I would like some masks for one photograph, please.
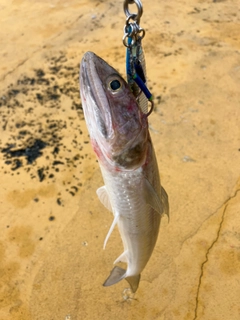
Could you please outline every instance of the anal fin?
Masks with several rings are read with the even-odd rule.
[[[128,263],[127,252],[128,251],[124,251],[114,262],[114,264],[118,263],[119,262],[123,262]]]

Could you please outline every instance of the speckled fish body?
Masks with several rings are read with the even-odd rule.
[[[98,158],[105,185],[97,190],[98,197],[105,207],[112,211],[114,218],[104,244],[104,248],[113,229],[117,224],[122,239],[124,250],[114,263],[121,262],[127,263],[127,270],[115,266],[104,284],[106,286],[112,285],[125,278],[129,283],[133,292],[137,291],[141,273],[145,267],[153,251],[158,235],[161,217],[164,212],[168,215],[168,198],[166,192],[161,186],[156,159],[148,129],[147,116],[142,112],[126,82],[119,73],[98,56],[91,52],[87,52],[82,59],[80,73],[80,91],[84,113],[93,148]]]

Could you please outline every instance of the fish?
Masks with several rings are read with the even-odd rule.
[[[104,60],[92,52],[85,52],[80,65],[80,93],[84,115],[92,146],[98,160],[104,183],[97,191],[97,195],[100,201],[107,209],[113,213],[113,221],[104,242],[104,249],[113,230],[117,224],[123,244],[123,253],[115,260],[114,264],[121,262],[128,264],[126,268],[115,266],[103,285],[108,286],[114,285],[123,279],[127,280],[133,293],[137,291],[141,275],[151,256],[158,237],[161,219],[164,213],[169,216],[169,207],[168,196],[165,190],[161,185],[157,162],[148,127],[148,119],[146,114],[142,112],[128,84],[118,72]]]

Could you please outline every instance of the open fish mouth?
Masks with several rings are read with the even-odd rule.
[[[88,127],[91,135],[93,125],[97,127],[104,138],[108,138],[112,135],[111,129],[112,125],[111,121],[111,117],[109,117],[109,111],[110,109],[109,102],[105,93],[102,81],[101,80],[101,76],[97,67],[98,63],[106,63],[92,52],[86,52],[82,60],[80,73],[81,93],[82,97],[87,101],[87,106],[84,110],[84,113],[87,114],[86,119]],[[90,119],[90,121],[87,120]]]

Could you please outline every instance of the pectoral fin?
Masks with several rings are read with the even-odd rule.
[[[109,198],[107,191],[105,186],[101,186],[103,187],[98,188],[96,192],[98,196],[98,197],[101,202],[109,211],[113,212]]]
[[[163,214],[163,205],[162,201],[158,195],[153,187],[147,179],[145,179],[145,198],[147,203],[156,211],[160,214]]]

